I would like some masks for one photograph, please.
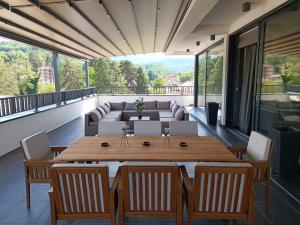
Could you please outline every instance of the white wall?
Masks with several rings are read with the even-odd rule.
[[[0,156],[9,152],[19,147],[20,140],[37,132],[42,131],[46,131],[48,132],[57,128],[83,115],[87,112],[95,108],[97,99],[98,98],[94,97],[74,103],[68,105],[55,108],[42,112],[34,114],[0,124]]]
[[[98,105],[100,105],[106,102],[122,102],[124,101],[129,102],[133,102],[139,97],[143,97],[144,99],[144,101],[172,101],[176,100],[176,101],[179,105],[186,106],[193,105],[194,101],[194,96],[192,95],[143,95],[145,96],[141,95],[137,96],[138,95],[120,95],[116,96],[112,95],[99,95],[98,98]]]
[[[252,3],[252,5],[253,9],[252,9],[243,16],[238,19],[230,26],[229,33],[232,33],[237,30],[243,27],[272,10],[288,1],[289,0],[268,0],[265,2],[260,4],[257,8],[255,3]]]

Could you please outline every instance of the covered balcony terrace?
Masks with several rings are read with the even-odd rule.
[[[185,224],[222,225],[236,224],[277,225],[300,225],[300,189],[299,124],[299,69],[291,65],[299,65],[299,56],[300,6],[299,1],[273,0],[240,1],[210,0],[50,0],[0,0],[0,36],[51,51],[54,76],[54,91],[47,93],[39,93],[11,96],[0,96],[0,225],[30,225],[67,224],[113,224],[113,216],[118,224]],[[161,52],[167,55],[183,55],[194,56],[194,86],[117,85],[113,83],[98,85],[91,84],[92,73],[90,69],[98,58],[145,54]],[[100,132],[101,120],[106,119],[99,107],[105,111],[106,116],[113,112],[114,103],[122,103],[122,113],[140,97],[144,100],[145,111],[149,104],[155,103],[155,112],[160,110],[159,105],[170,114],[174,113],[171,104],[175,103],[185,112],[179,122],[196,122],[197,137],[179,135],[179,140],[188,146],[178,148],[176,138],[172,136],[171,126],[162,130],[158,137],[146,136],[151,142],[151,147],[135,145],[134,140],[140,140],[137,134],[125,133],[130,142],[127,147],[114,142],[121,141],[121,135],[114,135],[111,140]],[[179,173],[177,202],[173,203],[168,175],[172,172],[158,174],[153,183],[158,182],[156,191],[161,205],[151,211],[142,192],[148,188],[145,172],[141,173],[141,183],[130,189],[129,194],[136,193],[129,201],[129,208],[140,207],[144,210],[129,210],[125,207],[126,197],[122,195],[126,177],[117,174],[118,168],[127,168],[123,161],[139,161],[138,157],[144,159],[151,154],[150,160],[142,160],[144,166],[149,161],[175,163]],[[26,190],[26,182],[37,174],[45,177],[50,175],[37,165],[35,172],[27,170],[25,165],[31,161],[25,146],[26,138],[43,131],[47,134],[50,146],[69,147],[62,152],[56,152],[50,163],[52,177],[46,182],[38,181],[29,185],[30,207]],[[68,171],[68,166],[81,167],[87,171],[93,167],[101,168],[103,162],[112,174],[107,174],[109,188],[116,187],[115,195],[96,188],[96,177],[85,187],[79,185],[83,193],[72,192],[74,170],[70,175],[58,177],[61,187],[55,185],[52,163],[68,162],[64,172]],[[62,90],[59,55],[73,57],[82,61],[84,89]],[[270,158],[261,161],[234,154],[233,146],[244,150],[251,141],[252,130],[268,141]],[[92,112],[100,113],[96,126],[98,131],[91,136],[86,133],[88,121],[87,116]],[[114,198],[108,205],[116,204],[111,217],[98,218],[107,196]],[[213,173],[214,169],[224,169],[224,163],[230,163],[230,172],[235,171],[225,182]],[[195,169],[195,164],[216,166],[204,179]],[[199,179],[199,204],[190,206],[187,192],[197,193],[196,175]],[[210,102],[218,103],[216,124],[208,121]],[[98,214],[80,210],[80,196],[88,196],[83,203],[92,209],[95,203]],[[290,149],[288,161],[292,168],[285,163],[279,164],[286,145]],[[59,210],[59,198],[65,199],[70,198],[70,202],[78,205],[78,210],[69,208],[69,203],[62,201],[62,214]],[[218,188],[224,188],[225,193],[217,211],[215,207],[218,196]],[[255,185],[255,176],[264,177],[267,181],[262,185]],[[112,152],[129,150],[127,154],[107,156]],[[100,140],[108,140],[109,148],[100,147]],[[259,154],[263,152],[259,141],[254,142],[254,149],[260,149]],[[140,156],[129,153],[134,150],[145,151]],[[77,152],[80,146],[84,146],[88,154]],[[177,206],[176,217],[170,212],[173,205]],[[282,135],[287,130],[285,142],[275,135]],[[256,169],[258,164],[265,166],[266,172]],[[98,140],[96,148],[92,143],[83,143],[90,140]],[[222,150],[221,154],[210,155],[215,149]],[[150,113],[142,116],[153,122]],[[53,197],[53,188],[62,192]],[[280,29],[290,23],[290,31]],[[167,137],[171,138],[171,144],[164,145]],[[84,174],[80,182],[93,175]],[[159,111],[157,122],[163,122]],[[164,144],[158,145],[157,139],[162,139]],[[244,183],[248,174],[250,185]],[[176,155],[168,155],[168,151],[175,151]],[[196,210],[192,220],[190,210]],[[245,204],[238,210],[239,201]],[[130,108],[137,116],[140,112]],[[249,68],[248,78],[244,69]],[[191,179],[193,192],[188,184]],[[104,193],[102,201],[98,194]],[[164,197],[161,190],[167,190]],[[166,219],[162,213],[170,215]],[[203,154],[207,159],[200,160]],[[266,188],[270,195],[266,197]],[[266,198],[270,202],[267,208]],[[177,121],[174,114],[172,121]],[[229,200],[231,209],[227,208]],[[64,160],[69,157],[73,160]]]

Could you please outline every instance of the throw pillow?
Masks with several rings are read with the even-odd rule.
[[[89,113],[89,114],[93,122],[99,122],[102,118],[101,114],[96,110],[94,110]]]
[[[176,101],[172,101],[174,102],[171,102],[170,106],[170,110],[172,110],[172,106],[173,108],[174,104],[177,104]]]
[[[160,110],[166,110],[170,109],[170,107],[171,101],[167,101],[163,102],[157,101],[157,109]]]
[[[125,102],[116,103],[114,102],[109,102],[109,103],[111,106],[111,110],[124,110],[125,104]]]
[[[110,109],[105,105],[100,106],[105,110],[106,114],[110,112]]]
[[[179,107],[177,104],[174,104],[171,111],[172,111],[172,117],[175,117],[175,114],[177,110]]]
[[[101,107],[98,107],[96,108],[101,115],[102,117],[103,118],[106,114],[105,110]]]
[[[179,108],[178,108],[175,114],[175,118],[178,122],[179,121],[184,119],[184,109],[185,108],[181,107]]]
[[[109,102],[107,102],[103,105],[106,105],[109,109],[110,110],[111,110],[111,106]]]

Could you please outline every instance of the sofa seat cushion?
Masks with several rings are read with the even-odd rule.
[[[117,120],[118,121],[120,121],[122,118],[122,113],[114,114],[108,113],[110,114],[108,114],[103,118],[113,118]]]
[[[172,117],[166,117],[164,118],[160,118],[160,121],[163,122],[176,121],[176,119]]]
[[[107,115],[121,115],[122,114],[122,110],[112,110],[114,111],[110,111]]]
[[[172,118],[172,112],[169,110],[159,110],[159,114],[160,118],[170,118],[168,117]]]
[[[159,120],[159,112],[156,110],[143,110],[143,112],[141,114],[144,116],[149,116],[150,118],[150,120]],[[134,110],[123,110],[122,119],[122,120],[126,121],[130,121],[129,120],[131,116],[136,116],[139,114]]]
[[[111,118],[107,117],[105,117],[100,121],[102,122],[106,122],[119,121],[118,118],[114,117],[109,117]]]

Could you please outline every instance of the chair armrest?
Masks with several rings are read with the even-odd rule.
[[[246,147],[242,146],[227,146],[225,147],[233,153],[237,152],[246,153]]]
[[[193,187],[189,178],[185,167],[183,166],[180,167],[180,168],[183,179],[183,184],[184,188],[186,188],[188,192],[193,192]]]
[[[67,147],[68,149],[68,146],[51,146],[50,149],[51,152],[54,153],[59,153],[63,152]]]
[[[120,182],[121,177],[121,173],[120,168],[119,168],[114,179],[112,184],[110,188],[110,192],[113,193],[116,191]]]
[[[50,166],[55,163],[51,160],[44,160],[40,159],[42,160],[23,160],[25,166],[31,167],[32,166]]]

